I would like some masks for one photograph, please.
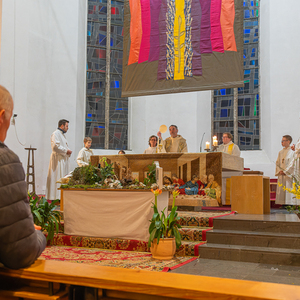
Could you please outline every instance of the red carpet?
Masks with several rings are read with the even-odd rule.
[[[171,260],[163,261],[157,260],[152,258],[151,254],[142,252],[123,251],[107,250],[103,250],[95,248],[83,248],[60,246],[48,246],[39,258],[43,260],[54,260],[71,262],[76,263],[93,264],[97,265],[114,267],[136,269],[140,269],[152,271],[159,271],[166,272],[184,265],[197,259],[197,257],[176,257]]]

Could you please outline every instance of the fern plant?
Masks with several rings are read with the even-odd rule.
[[[55,233],[59,233],[59,227],[61,219],[61,215],[57,208],[57,204],[60,200],[55,200],[50,203],[43,197],[39,198],[37,195],[28,193],[29,198],[29,202],[35,225],[41,226],[42,230],[47,231],[47,241],[53,239]]]

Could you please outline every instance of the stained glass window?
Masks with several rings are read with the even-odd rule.
[[[258,24],[259,4],[259,0],[243,0],[244,10],[244,49],[243,53],[244,65],[244,87],[238,88],[238,144],[241,150],[256,150],[260,148],[259,140],[259,124],[260,120],[259,115],[259,108],[260,104],[259,95],[259,66],[258,62],[259,32]],[[233,96],[234,92],[233,89],[227,88],[214,91],[214,125],[213,134],[218,136],[218,140],[221,141],[223,133],[228,132],[234,134]]]
[[[106,74],[107,11],[107,0],[88,0],[87,43],[87,67],[86,106],[86,136],[90,136],[93,139],[92,148],[98,148],[103,149],[105,144],[105,96]],[[127,149],[128,141],[128,98],[121,98],[122,78],[123,50],[123,21],[124,1],[111,1],[111,25],[110,32],[111,36],[110,41],[110,97],[109,120],[109,149]]]

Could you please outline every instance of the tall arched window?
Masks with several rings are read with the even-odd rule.
[[[90,136],[93,141],[92,148],[105,148],[105,126],[109,125],[108,148],[109,149],[127,149],[128,141],[128,98],[121,98],[122,76],[123,52],[123,15],[124,1],[111,1],[111,14],[107,14],[108,1],[104,0],[88,0],[87,48],[87,61],[86,66],[87,70],[86,103],[86,136]],[[107,51],[107,36],[110,36],[110,50],[109,54],[110,66],[110,71],[108,75],[106,71]],[[109,80],[108,90],[109,88],[109,110],[105,111],[106,80]],[[107,21],[111,16],[111,25],[109,29],[107,26]]]
[[[238,133],[237,142],[241,150],[256,150],[260,149],[260,126],[259,109],[260,105],[259,90],[259,0],[244,0],[244,49],[243,53],[244,63],[244,87],[238,89],[237,111],[238,117],[234,121],[234,89],[230,88],[215,90],[213,98],[213,128],[212,133],[218,136],[218,140],[221,141],[223,132],[231,132],[234,136],[234,124],[238,129]]]

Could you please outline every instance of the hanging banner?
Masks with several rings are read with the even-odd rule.
[[[244,85],[243,62],[243,20],[244,16],[243,1],[237,0],[125,0],[124,7],[123,71],[122,82],[122,96],[125,97],[184,92],[239,87]]]

